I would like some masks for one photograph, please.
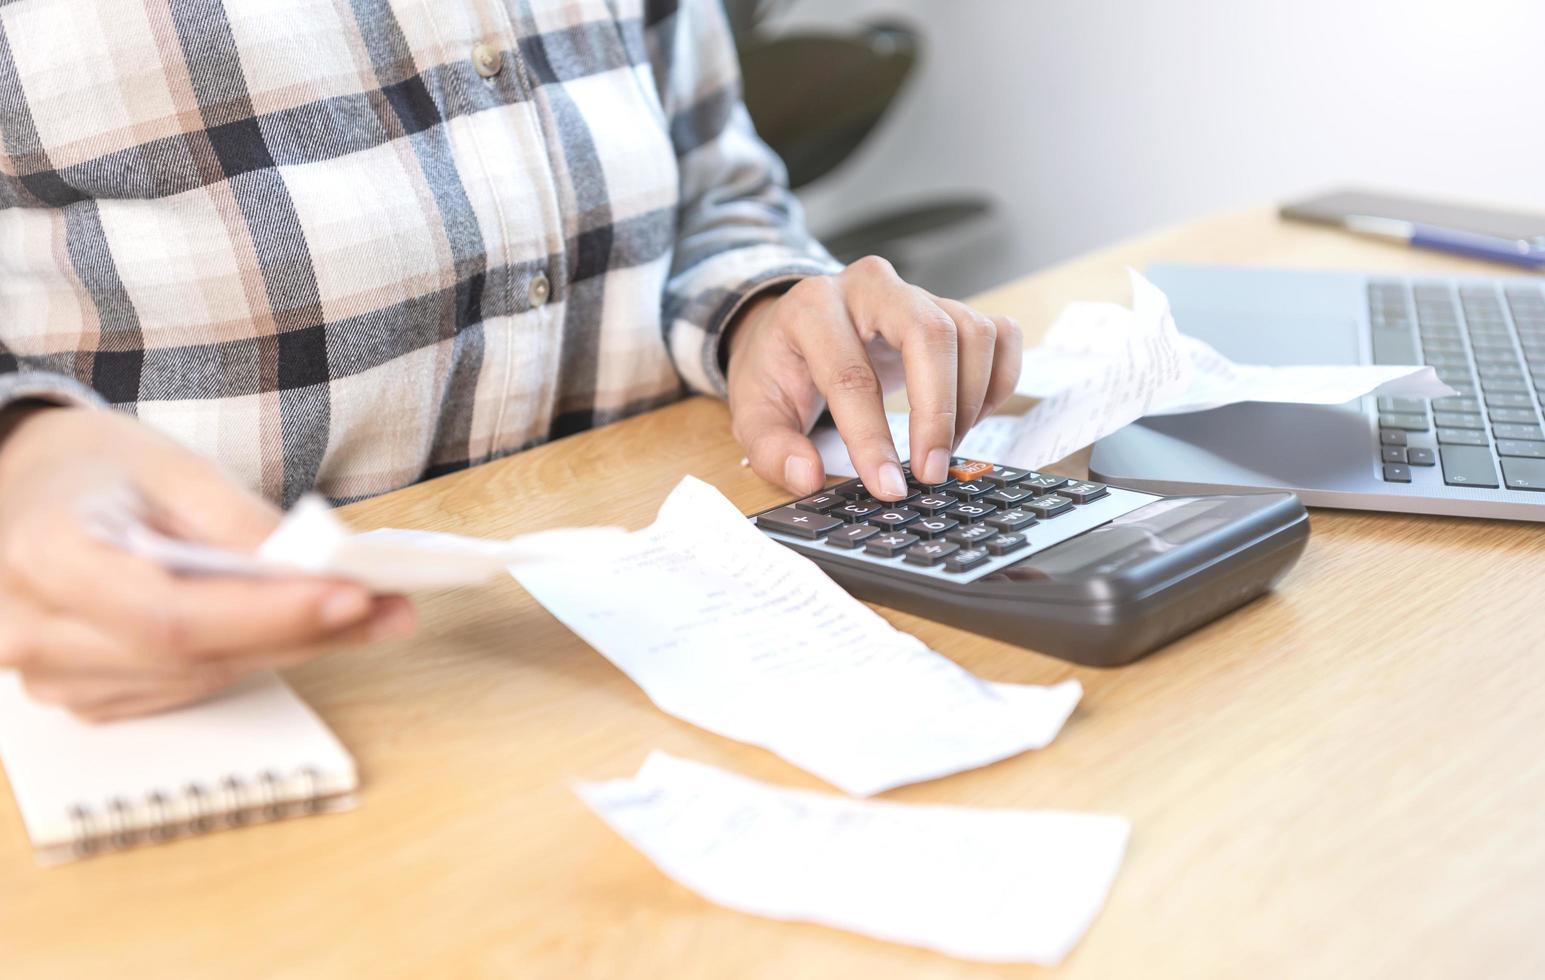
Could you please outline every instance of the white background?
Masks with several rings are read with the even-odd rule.
[[[802,192],[816,230],[830,230],[851,216],[931,192],[977,189],[997,199],[1000,212],[990,224],[932,242],[914,271],[934,291],[965,294],[1106,243],[1203,213],[1285,198],[1348,183],[1545,211],[1545,0],[888,0],[796,0],[778,27],[841,29],[870,18],[910,22],[923,34],[923,64],[883,125],[843,168]]]

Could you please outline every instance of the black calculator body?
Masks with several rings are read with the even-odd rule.
[[[1108,667],[1129,663],[1269,590],[1293,566],[1309,538],[1308,514],[1293,493],[1257,493],[1169,497],[999,465],[956,458],[946,484],[927,485],[908,474],[909,496],[903,501],[878,502],[857,479],[752,517],[760,531],[810,558],[854,596],[1082,664]]]

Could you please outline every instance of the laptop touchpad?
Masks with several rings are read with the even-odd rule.
[[[1359,327],[1357,319],[1319,314],[1285,314],[1207,309],[1177,309],[1174,315],[1180,332],[1203,339],[1235,362],[1278,365],[1307,364],[1362,364],[1358,339]]]

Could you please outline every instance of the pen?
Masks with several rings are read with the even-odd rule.
[[[1407,221],[1362,215],[1348,215],[1343,220],[1343,227],[1350,232],[1388,240],[1400,241],[1415,247],[1422,247],[1523,266],[1534,269],[1545,269],[1545,241],[1503,238]]]

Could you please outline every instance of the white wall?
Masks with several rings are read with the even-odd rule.
[[[1545,2],[1536,0],[796,0],[779,27],[838,26],[881,17],[909,21],[924,34],[924,63],[892,115],[853,161],[802,194],[817,230],[834,228],[850,215],[925,192],[969,188],[985,190],[1001,203],[994,225],[938,243],[919,272],[925,283],[940,292],[966,294],[1096,246],[1191,216],[1348,183],[1545,210]]]

